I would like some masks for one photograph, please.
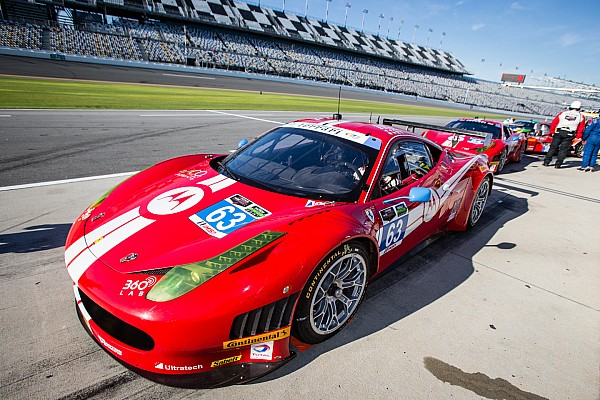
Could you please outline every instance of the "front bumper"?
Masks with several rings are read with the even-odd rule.
[[[127,368],[141,376],[152,381],[165,385],[183,388],[195,388],[206,389],[246,383],[269,373],[285,364],[295,357],[296,353],[291,350],[288,357],[284,359],[271,362],[242,362],[200,372],[186,373],[167,373],[153,372],[139,368],[124,361],[116,356],[110,351],[106,349],[106,343],[102,343],[92,331],[88,322],[83,314],[79,306],[76,305],[77,314],[81,323],[87,332],[98,344],[102,348],[113,358]]]

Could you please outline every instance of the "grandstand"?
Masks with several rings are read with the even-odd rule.
[[[224,69],[313,80],[516,112],[544,115],[553,115],[579,95],[554,93],[537,90],[508,88],[496,83],[477,80],[470,76],[462,63],[451,53],[415,44],[398,41],[321,21],[233,0],[67,0],[38,0],[34,3],[24,0],[0,0],[4,20],[0,24],[0,46],[61,54],[74,54],[116,59],[192,65],[204,68]],[[600,108],[598,99],[587,97],[588,108]]]

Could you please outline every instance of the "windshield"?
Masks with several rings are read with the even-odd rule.
[[[516,121],[515,124],[517,127],[526,129],[527,130],[533,130],[535,126],[536,123],[533,121]]]
[[[482,121],[460,120],[456,120],[458,121],[453,121],[447,124],[446,127],[484,133],[492,133],[492,139],[500,139],[501,137],[500,125],[492,123]]]
[[[288,127],[281,127],[265,134],[224,159],[218,166],[219,172],[244,183],[280,193],[302,197],[341,201],[357,201],[362,186],[371,169],[378,152],[371,148],[326,134],[303,129]]]

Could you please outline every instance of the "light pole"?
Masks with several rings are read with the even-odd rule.
[[[414,44],[415,40],[415,37],[416,31],[419,27],[419,25],[414,25],[414,28],[412,37],[412,41]]]
[[[427,47],[429,47],[430,40],[430,36],[433,31],[432,28],[429,28],[428,30],[427,43]]]
[[[401,18],[400,23],[398,31],[398,41],[400,38],[402,26],[404,22],[404,19],[403,21]]]
[[[282,10],[285,14],[285,0],[283,0],[283,10]]]
[[[331,4],[332,0],[325,0],[326,2],[326,11],[325,22],[327,22],[328,18],[328,14],[329,4],[330,2]]]
[[[364,30],[364,23],[366,14],[368,14],[368,9],[363,9],[362,13],[363,13],[362,21],[361,26],[361,32],[365,31]]]
[[[345,12],[344,27],[348,26],[347,25],[347,23],[348,9],[351,8],[351,3],[347,2],[345,4],[345,8],[346,8]]]
[[[305,17],[307,17],[308,9],[308,0],[306,0],[305,3]]]
[[[445,32],[441,32],[440,43],[440,49],[442,49],[442,44],[443,38],[446,34]]]
[[[388,23],[387,32],[386,36],[389,38],[390,25],[393,20],[393,17],[389,17]]]
[[[384,18],[384,14],[382,13],[380,13],[378,17],[378,27],[377,36],[381,35],[380,34],[380,27],[382,18]]]

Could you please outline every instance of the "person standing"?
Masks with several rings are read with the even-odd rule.
[[[553,132],[553,138],[549,150],[544,159],[543,165],[548,167],[555,153],[558,153],[555,168],[560,168],[567,154],[573,139],[577,135],[582,134],[585,127],[585,119],[583,115],[580,111],[581,105],[581,101],[573,101],[568,110],[563,111],[554,118],[550,126],[550,132]]]
[[[582,135],[582,139],[584,144],[584,148],[581,166],[577,169],[584,171],[588,171],[593,172],[596,164],[597,155],[600,150],[600,118],[596,118],[589,124]]]

